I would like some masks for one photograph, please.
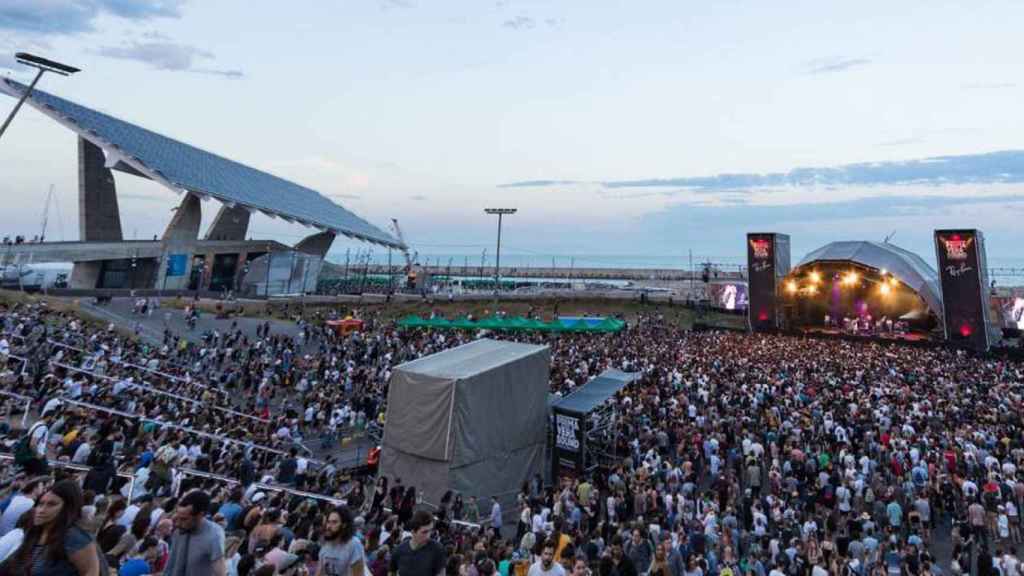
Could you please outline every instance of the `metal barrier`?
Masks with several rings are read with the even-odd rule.
[[[0,390],[0,396],[4,396],[25,402],[25,409],[21,421],[22,428],[25,428],[33,399],[30,397],[7,391]],[[10,411],[7,416],[10,417]]]
[[[323,495],[290,488],[283,486],[260,483],[254,483],[253,486],[257,487],[259,490],[281,492],[304,498],[308,498],[330,502],[336,505],[347,505],[347,499],[339,499]],[[176,471],[182,474],[214,480],[233,485],[241,485],[240,481],[222,475],[206,472],[185,468],[177,468]],[[175,497],[180,496],[176,492]]]
[[[119,360],[115,361],[111,360],[116,364],[144,371],[155,374],[172,381],[180,383],[184,383],[226,395],[230,395],[230,392],[217,387],[206,385],[196,381],[189,381],[182,377],[170,374],[142,365],[126,362]],[[84,355],[91,355],[87,350],[68,344],[50,339],[47,339],[48,343],[78,352]]]
[[[47,459],[48,465],[52,468],[58,468],[80,472],[88,472],[92,470],[92,467],[58,460]],[[135,479],[135,475],[125,472],[116,472],[115,475],[124,478],[128,479],[129,487],[128,493],[130,498],[134,491]],[[7,453],[0,453],[0,460],[14,461],[14,455]]]
[[[212,409],[220,411],[236,416],[250,419],[265,424],[270,424],[270,420],[237,411],[232,409],[214,405],[209,405],[203,401],[197,400],[155,388],[144,383],[138,383],[132,382],[130,387],[137,388],[168,397],[202,406],[206,406]],[[92,377],[109,381],[118,382],[124,379],[98,374],[92,371],[72,366],[64,363],[50,361],[51,365],[63,368],[72,371],[85,374]]]
[[[205,432],[155,419],[146,418],[139,415],[89,403],[75,400],[65,397],[59,397],[62,402],[128,418],[135,419],[156,424],[161,427],[168,427],[214,440],[237,445],[278,455],[287,455],[287,452],[281,450]],[[322,461],[307,459],[310,464],[321,465]]]

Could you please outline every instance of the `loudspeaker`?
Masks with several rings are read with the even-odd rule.
[[[943,321],[946,340],[964,345],[978,351],[986,351],[993,342],[992,327],[988,302],[988,290],[987,263],[983,235],[980,230],[965,229],[961,230],[935,230],[934,235],[936,252],[942,293]]]
[[[748,266],[748,292],[749,296],[748,323],[752,331],[766,331],[779,329],[781,323],[782,307],[779,301],[778,294],[781,281],[790,271],[790,239],[788,235],[776,233],[748,233],[747,238]]]

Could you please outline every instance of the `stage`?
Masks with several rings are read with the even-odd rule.
[[[896,342],[918,343],[925,342],[939,342],[931,334],[921,331],[893,332],[854,332],[832,327],[802,327],[797,330],[803,334],[857,340]]]

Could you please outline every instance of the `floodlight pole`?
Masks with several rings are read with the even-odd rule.
[[[23,94],[5,120],[2,126],[0,126],[0,138],[2,136],[25,101],[31,93],[38,82],[45,72],[45,69],[40,68],[28,88]]]
[[[501,239],[502,221],[503,215],[511,215],[516,213],[518,209],[512,208],[487,208],[484,213],[491,214],[496,214],[498,217],[497,242],[495,272],[495,285],[494,298],[496,307],[499,298],[500,286],[500,255]]]
[[[36,76],[19,99],[15,106],[9,114],[0,128],[0,138],[2,136],[25,101],[29,96],[45,72],[52,72],[60,75],[67,76],[79,72],[80,69],[58,62],[39,57],[28,53],[19,52],[14,55],[16,59],[19,63],[38,69]]]

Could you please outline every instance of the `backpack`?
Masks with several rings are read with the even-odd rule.
[[[17,443],[14,450],[14,460],[16,465],[23,467],[32,461],[37,458],[37,454],[31,445],[31,440],[33,435],[39,426],[45,426],[45,423],[35,423],[29,430]]]

